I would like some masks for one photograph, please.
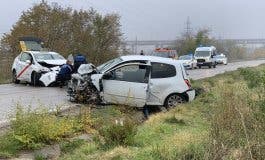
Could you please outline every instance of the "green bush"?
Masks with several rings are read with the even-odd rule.
[[[22,147],[22,146],[19,142],[14,139],[12,134],[10,133],[5,135],[4,135],[0,137],[0,159],[8,158],[12,157],[12,156],[17,154],[17,153]]]
[[[241,86],[239,87],[230,85],[228,86],[222,86],[222,89],[218,88],[220,91],[220,98],[216,101],[212,117],[210,119],[211,123],[212,123],[210,131],[211,143],[209,147],[210,152],[209,159],[242,159],[240,158],[253,159],[255,157],[259,157],[256,159],[261,159],[265,158],[264,145],[264,129],[260,126],[264,126],[264,120],[258,119],[255,115],[255,113],[260,111],[258,107],[253,108],[252,104],[256,102],[252,99],[251,94],[248,89]]]
[[[75,140],[63,142],[60,144],[61,151],[64,153],[70,153],[74,152],[74,150],[80,147],[84,144],[85,144],[85,141],[81,139],[75,139]]]
[[[137,125],[133,122],[130,120],[125,120],[124,122],[116,124],[112,124],[104,126],[104,127],[99,130],[99,134],[103,137],[105,142],[104,146],[107,148],[120,145],[124,146],[131,145],[133,144],[134,136],[136,135],[137,131]]]
[[[11,121],[11,127],[13,135],[13,138],[17,141],[22,144],[23,148],[30,149],[35,149],[40,147],[44,144],[51,144],[52,142],[59,141],[63,138],[68,136],[72,134],[77,130],[76,126],[78,121],[76,119],[68,117],[58,117],[54,115],[49,113],[45,110],[33,111],[28,110],[27,112],[20,107],[18,107],[16,112],[15,119]]]
[[[250,88],[254,88],[261,87],[261,86],[265,87],[265,69],[257,70],[258,69],[246,68],[245,69],[241,69],[240,72],[240,73],[243,77],[245,81],[247,81],[249,89]]]

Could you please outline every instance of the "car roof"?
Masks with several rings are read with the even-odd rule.
[[[196,48],[196,51],[208,51],[215,50],[217,49],[213,46],[209,46],[211,47],[200,47]]]
[[[155,62],[165,63],[172,64],[180,64],[182,63],[178,61],[180,60],[175,60],[170,58],[166,58],[154,56],[150,56],[136,55],[128,55],[126,56],[121,56],[120,58],[124,61],[131,61],[135,60],[139,61],[137,60],[142,61],[140,60]]]

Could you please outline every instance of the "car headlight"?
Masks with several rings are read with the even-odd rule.
[[[43,67],[41,68],[41,72],[49,72],[51,70],[49,68]]]

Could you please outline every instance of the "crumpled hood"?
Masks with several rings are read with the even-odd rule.
[[[66,64],[66,60],[43,60],[40,62],[44,62],[48,64],[55,65],[61,65]]]

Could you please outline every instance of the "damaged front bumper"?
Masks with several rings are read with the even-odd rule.
[[[56,77],[59,72],[60,68],[61,67],[54,67],[50,69],[52,71],[48,72],[42,72],[40,79],[39,79],[46,87],[55,82],[56,82]]]

